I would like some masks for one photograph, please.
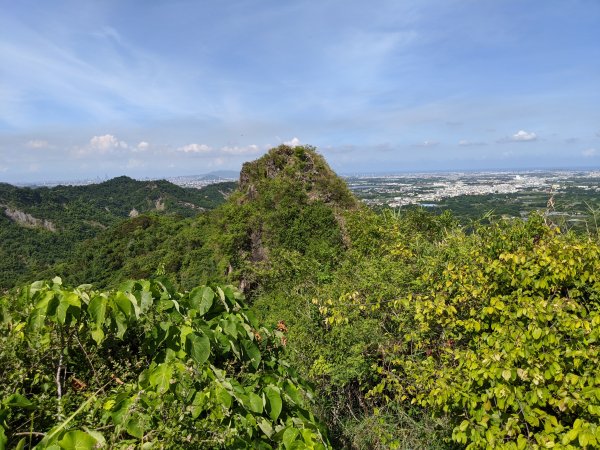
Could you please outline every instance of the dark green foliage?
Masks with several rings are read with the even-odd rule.
[[[59,186],[52,188],[20,188],[0,183],[0,288],[8,288],[20,282],[29,281],[57,263],[66,261],[75,253],[79,254],[81,250],[75,250],[76,244],[94,237],[109,227],[135,214],[148,212],[179,217],[194,217],[205,209],[213,208],[223,203],[237,183],[219,183],[200,189],[182,188],[165,181],[137,181],[124,176],[97,185],[79,186]]]
[[[206,282],[242,282],[246,290],[258,287],[261,274],[276,266],[271,256],[281,252],[294,252],[318,265],[320,276],[326,277],[345,249],[342,213],[346,207],[358,208],[358,204],[343,182],[329,168],[322,157],[311,148],[280,146],[255,162],[245,164],[240,176],[240,189],[229,197],[228,201],[220,207],[189,222],[176,223],[166,219],[144,219],[152,222],[147,231],[140,229],[135,219],[101,233],[95,241],[84,243],[74,260],[68,263],[60,273],[70,282],[91,282],[100,286],[112,285],[124,277],[147,276],[160,266],[184,289]],[[126,233],[129,228],[138,231]]]

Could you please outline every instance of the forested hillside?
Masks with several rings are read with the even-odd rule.
[[[166,181],[137,181],[127,177],[120,177],[98,184],[83,186],[59,186],[52,188],[20,188],[0,183],[0,289],[13,286],[16,282],[29,280],[44,272],[49,266],[64,260],[73,254],[75,245],[128,218],[144,213],[149,213],[181,217],[192,217],[207,209],[211,209],[224,202],[226,197],[235,187],[235,182],[219,183],[200,189],[182,188]]]
[[[1,388],[3,429],[10,446],[25,438],[22,449],[40,440],[73,449],[73,440],[112,447],[141,444],[147,448],[194,446],[201,448],[319,448],[376,449],[593,448],[600,445],[600,347],[600,248],[597,235],[566,232],[542,215],[532,215],[526,220],[493,220],[462,226],[448,213],[437,215],[416,209],[397,214],[387,211],[377,213],[358,202],[314,148],[279,146],[241,169],[239,188],[220,207],[189,219],[144,214],[105,229],[54,268],[66,285],[93,283],[73,290],[62,287],[57,280],[25,287],[2,299],[2,378],[15,380]],[[119,285],[128,278],[150,279]],[[57,389],[69,383],[73,386],[61,394]],[[256,364],[256,346],[260,351],[260,364]],[[124,384],[114,385],[112,373]],[[101,293],[94,288],[118,289]]]

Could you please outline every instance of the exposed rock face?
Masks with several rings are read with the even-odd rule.
[[[129,217],[132,218],[138,217],[139,215],[139,211],[138,213],[137,209],[133,208],[129,213]]]
[[[18,224],[27,228],[42,228],[52,232],[57,232],[55,225],[49,220],[36,218],[30,214],[20,210],[14,209],[7,207],[4,212],[6,216]]]
[[[155,209],[158,211],[164,211],[165,209],[165,205],[163,197],[159,198],[155,201]]]
[[[176,203],[187,208],[189,208],[193,210],[204,211],[205,211],[205,208],[198,206],[192,203],[181,201],[179,201]]]

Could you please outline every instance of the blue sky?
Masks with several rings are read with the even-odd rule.
[[[282,142],[315,145],[338,172],[568,167],[600,168],[600,2],[596,0],[524,0],[262,1],[125,1],[0,1],[0,181],[64,180],[125,174],[137,177],[199,174],[215,170],[234,169]]]

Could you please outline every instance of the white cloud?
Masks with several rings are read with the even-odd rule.
[[[227,154],[234,155],[238,155],[255,154],[261,151],[260,146],[253,144],[246,146],[225,146],[220,148],[220,152]]]
[[[284,141],[283,144],[289,146],[294,147],[302,145],[300,140],[297,137],[293,137],[292,139],[288,141]]]
[[[44,140],[40,140],[36,139],[37,140],[31,140],[27,142],[26,146],[29,148],[34,149],[38,149],[47,148],[49,145],[48,141]]]
[[[100,153],[106,153],[118,148],[122,148],[124,149],[128,148],[128,144],[124,141],[119,141],[115,136],[108,134],[100,136],[95,136],[90,139],[89,147],[93,150],[96,150]]]
[[[212,151],[211,147],[205,144],[201,144],[193,143],[178,148],[177,150],[181,152],[188,153],[208,153]]]
[[[589,158],[594,157],[598,155],[598,153],[597,149],[594,148],[590,148],[582,151],[582,156]]]
[[[150,144],[149,143],[145,141],[142,141],[137,144],[137,148],[139,151],[143,151],[147,150]]]
[[[533,141],[537,140],[537,136],[536,133],[532,132],[528,132],[523,130],[519,130],[518,132],[513,135],[512,135],[511,139],[512,141],[521,142]]]

